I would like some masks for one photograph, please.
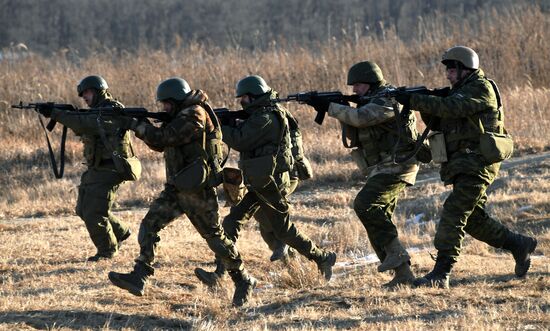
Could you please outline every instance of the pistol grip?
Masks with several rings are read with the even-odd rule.
[[[54,128],[57,122],[55,120],[51,119],[50,120],[47,125],[47,127],[46,125],[47,130],[51,132]]]
[[[325,112],[317,112],[317,114],[314,120],[317,124],[322,125],[323,121],[325,117]]]

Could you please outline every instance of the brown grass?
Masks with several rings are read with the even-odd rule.
[[[75,217],[52,217],[1,221],[2,247],[0,254],[0,329],[192,329],[209,330],[232,329],[283,329],[302,330],[335,329],[465,329],[486,330],[517,329],[546,330],[550,324],[548,309],[550,234],[548,225],[550,205],[548,198],[550,167],[541,162],[505,171],[489,196],[491,213],[513,229],[538,236],[539,244],[529,276],[522,280],[513,277],[513,260],[510,255],[467,237],[463,254],[453,273],[451,290],[401,288],[396,291],[381,290],[380,285],[390,279],[390,275],[376,273],[376,263],[361,263],[361,258],[373,254],[362,226],[348,206],[360,187],[318,190],[314,193],[300,192],[293,196],[293,215],[300,228],[316,241],[337,251],[338,263],[333,280],[327,285],[321,280],[313,263],[302,258],[294,259],[289,266],[267,261],[270,254],[265,244],[260,243],[255,221],[248,223],[238,244],[248,269],[260,282],[249,307],[235,310],[229,304],[234,289],[227,277],[221,289],[211,291],[201,285],[192,273],[195,267],[213,268],[212,255],[204,242],[184,217],[163,230],[156,273],[144,297],[137,298],[110,285],[106,276],[109,270],[129,271],[139,249],[134,235],[112,262],[88,263],[84,259],[95,252],[82,221]],[[412,252],[415,274],[426,273],[434,263],[429,256],[437,215],[426,210],[439,210],[448,191],[440,183],[410,188],[403,196],[395,216],[404,243]],[[116,212],[136,230],[145,209]],[[418,225],[406,220],[420,213],[427,213]]]

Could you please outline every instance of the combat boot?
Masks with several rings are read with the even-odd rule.
[[[210,287],[214,287],[217,286],[224,276],[226,271],[225,267],[220,259],[216,259],[216,268],[214,272],[210,272],[205,270],[201,268],[195,268],[194,272],[197,278],[204,284]]]
[[[450,285],[450,273],[454,262],[448,257],[444,256],[438,256],[434,267],[432,271],[427,274],[423,277],[415,279],[413,283],[416,287],[424,286],[429,286],[443,288],[448,289]]]
[[[329,282],[332,276],[332,268],[335,264],[336,260],[336,253],[334,252],[323,253],[322,259],[316,261],[318,268],[320,272],[324,277]]]
[[[378,267],[378,272],[383,272],[394,269],[406,262],[410,261],[410,257],[406,250],[402,245],[396,236],[390,243],[384,247],[384,249],[386,256],[384,260]]]
[[[270,257],[270,261],[273,262],[280,260],[288,260],[289,255],[289,251],[291,248],[287,245],[283,243],[280,244],[282,245],[280,245],[274,249],[271,256]]]
[[[92,262],[98,262],[98,261],[111,259],[119,252],[115,251],[110,251],[112,252],[99,253],[99,252],[94,255],[87,258],[87,261]]]
[[[142,262],[138,261],[135,265],[133,271],[129,273],[118,273],[113,271],[109,272],[108,276],[111,282],[116,286],[120,288],[124,289],[128,291],[132,294],[138,296],[143,296],[146,283],[148,278],[154,274],[154,269]]]
[[[536,248],[537,244],[537,240],[534,238],[515,233],[510,232],[507,236],[502,248],[508,250],[512,253],[516,263],[515,266],[515,275],[518,277],[524,277],[530,268],[530,264],[531,260],[530,255]]]
[[[240,307],[247,303],[252,295],[253,291],[257,284],[257,280],[249,275],[244,269],[239,271],[230,271],[229,274],[235,285],[235,290],[232,302],[233,306]]]
[[[128,230],[122,237],[118,239],[117,248],[120,250],[122,243],[130,237],[132,233],[130,229],[128,229]]]
[[[394,278],[389,282],[382,285],[382,287],[387,288],[394,288],[400,285],[412,285],[415,279],[410,267],[410,262],[408,261],[404,263],[393,269],[394,271]]]

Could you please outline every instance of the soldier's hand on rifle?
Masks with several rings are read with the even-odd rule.
[[[235,127],[237,123],[236,122],[236,118],[226,117],[223,116],[219,117],[220,124],[226,126],[230,126]]]
[[[401,104],[406,108],[410,108],[410,104],[411,94],[407,92],[400,92],[394,97],[397,102]]]
[[[47,118],[51,117],[52,112],[54,107],[52,106],[54,105],[49,104],[45,103],[47,104],[42,104],[36,108],[37,112],[38,112]]]
[[[130,130],[135,131],[137,127],[142,121],[132,117],[126,117],[122,116],[119,120],[120,124],[120,127],[125,130]]]
[[[328,110],[330,103],[327,99],[318,97],[316,96],[312,96],[311,99],[306,102],[305,103],[312,107],[318,112],[326,113]]]

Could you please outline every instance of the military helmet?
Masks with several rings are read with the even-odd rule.
[[[479,58],[476,52],[472,49],[468,47],[462,46],[454,46],[445,51],[442,57],[442,63],[446,65],[453,62],[451,61],[456,61],[462,64],[465,68],[469,69],[473,69],[475,70],[479,69]]]
[[[189,85],[183,78],[174,77],[165,80],[158,85],[157,92],[156,101],[164,101],[169,99],[173,99],[177,101],[181,101],[185,100],[188,95],[191,91],[191,89]]]
[[[244,78],[239,81],[236,86],[236,97],[240,97],[244,95],[249,94],[253,96],[257,96],[262,95],[271,91],[271,88],[267,84],[263,78],[257,75],[252,75]]]
[[[92,75],[93,76],[88,76],[82,79],[78,85],[77,88],[78,95],[81,97],[84,91],[91,88],[98,90],[104,90],[108,89],[108,85],[104,78],[100,76]]]
[[[353,85],[357,83],[363,83],[374,84],[382,81],[384,78],[381,70],[377,64],[369,61],[365,61],[354,64],[348,71],[347,85]]]

